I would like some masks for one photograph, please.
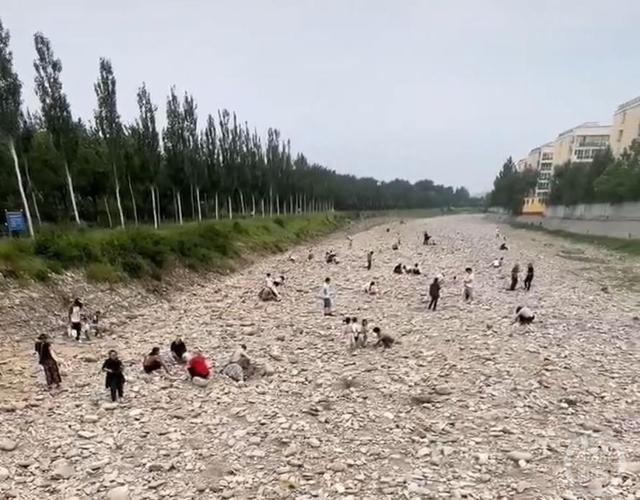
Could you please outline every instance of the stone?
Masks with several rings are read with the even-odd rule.
[[[52,470],[51,477],[56,480],[69,479],[74,475],[75,471],[74,467],[68,462],[63,459],[57,461],[52,464]]]
[[[343,472],[347,470],[347,466],[344,463],[340,462],[334,462],[329,465],[329,469],[334,472]]]
[[[83,421],[86,423],[96,423],[99,421],[99,417],[98,415],[88,414],[90,415],[86,415],[83,417]]]
[[[109,490],[107,494],[107,500],[130,500],[129,490],[128,486],[119,486]]]
[[[0,450],[2,451],[9,452],[15,450],[19,444],[15,441],[11,440],[7,438],[0,438]]]
[[[206,379],[198,377],[193,377],[192,380],[193,385],[200,387],[204,387],[208,386],[209,382],[209,379]]]
[[[7,468],[3,467],[0,466],[0,482],[2,482],[6,480],[10,477],[10,472]]]
[[[516,462],[523,461],[531,461],[533,457],[532,453],[521,451],[512,451],[508,453],[507,454],[507,458],[508,458]]]

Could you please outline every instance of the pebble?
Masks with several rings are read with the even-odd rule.
[[[17,442],[6,438],[0,438],[0,450],[8,452],[12,451],[16,449],[18,444]]]

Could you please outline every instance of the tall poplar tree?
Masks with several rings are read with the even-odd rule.
[[[81,222],[77,206],[70,165],[70,161],[73,154],[75,138],[74,126],[68,100],[62,88],[61,76],[62,66],[61,61],[55,57],[50,42],[43,34],[38,32],[34,35],[34,39],[37,57],[33,64],[36,72],[35,83],[35,90],[41,104],[41,112],[46,128],[49,133],[55,149],[61,155],[68,189],[75,221],[78,225]]]
[[[32,238],[34,234],[30,211],[25,192],[15,146],[16,139],[19,135],[20,125],[21,83],[17,75],[13,70],[13,60],[12,53],[9,48],[10,36],[9,31],[5,30],[0,20],[0,140],[6,143],[13,160],[18,186],[26,217],[29,234]]]
[[[108,59],[101,58],[99,64],[99,77],[94,87],[97,99],[97,108],[95,112],[95,121],[99,132],[107,147],[113,174],[115,192],[121,227],[125,228],[125,220],[121,202],[119,177],[117,164],[121,159],[120,153],[123,143],[123,128],[117,108],[116,82],[111,63]],[[133,207],[135,211],[135,198],[131,189]]]

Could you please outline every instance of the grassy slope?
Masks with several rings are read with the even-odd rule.
[[[340,215],[327,216],[287,217],[268,219],[251,219],[187,224],[183,226],[168,226],[157,231],[148,227],[133,228],[124,230],[87,230],[48,232],[38,235],[35,240],[10,240],[0,244],[0,273],[7,278],[47,281],[52,274],[59,273],[66,269],[79,268],[84,270],[88,279],[95,281],[116,282],[128,278],[146,278],[161,279],[163,272],[177,265],[196,270],[225,270],[233,268],[234,261],[243,255],[262,252],[272,253],[281,251],[303,241],[325,235],[345,225],[347,218]]]

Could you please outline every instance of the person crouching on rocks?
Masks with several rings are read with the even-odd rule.
[[[114,402],[118,401],[116,397],[123,398],[123,388],[125,381],[123,363],[119,360],[117,352],[114,350],[109,351],[107,361],[106,359],[102,366],[102,371],[107,373],[106,374],[105,386],[110,390],[111,400]]]
[[[393,272],[393,273],[398,274],[403,274],[405,267],[403,264],[399,263],[394,267]]]
[[[160,347],[153,347],[150,353],[144,358],[143,363],[143,368],[145,373],[149,374],[162,368],[164,368],[165,372],[170,373],[166,365],[162,359],[160,353]]]
[[[206,380],[210,377],[211,372],[210,365],[208,361],[200,351],[198,351],[187,361],[187,370],[192,380],[197,379],[195,378]]]
[[[378,293],[378,289],[376,285],[375,281],[371,281],[363,287],[364,294],[365,293],[369,295],[377,295]]]
[[[513,323],[518,323],[522,325],[531,324],[535,318],[535,316],[531,310],[531,309],[525,306],[518,306],[516,309],[516,316]]]
[[[170,348],[171,355],[174,361],[178,363],[182,363],[186,361],[184,357],[187,351],[186,346],[181,336],[177,336],[175,340],[171,343]]]
[[[252,374],[254,368],[248,355],[246,345],[241,344],[240,348],[235,351],[226,365],[222,369],[221,373],[237,382],[241,382],[247,380]]]

